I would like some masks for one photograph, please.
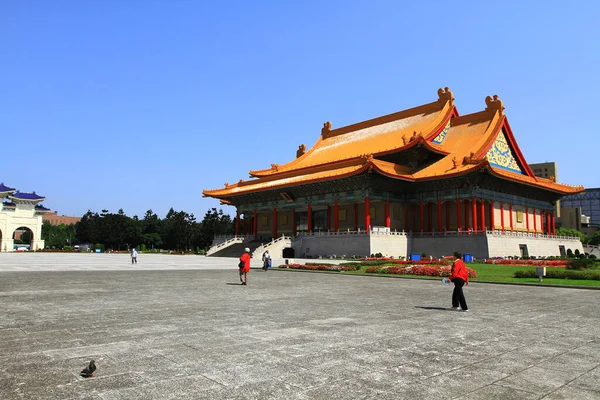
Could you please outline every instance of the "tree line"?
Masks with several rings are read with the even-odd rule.
[[[209,248],[215,235],[233,234],[235,230],[234,220],[220,209],[212,208],[207,211],[202,222],[197,222],[194,215],[183,211],[176,212],[172,207],[163,220],[149,208],[142,220],[136,216],[128,217],[121,208],[117,213],[111,213],[107,210],[103,210],[99,213],[90,211],[84,214],[79,222],[69,225],[53,225],[46,221],[42,225],[42,238],[45,242],[46,248],[64,249],[65,247],[80,244],[92,244],[98,248],[117,250],[127,250],[134,247],[141,249],[160,249],[182,251],[194,251],[199,252]]]

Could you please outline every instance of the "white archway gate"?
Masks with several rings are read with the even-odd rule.
[[[14,251],[14,245],[13,234],[18,228],[25,227],[32,231],[33,237],[31,244],[31,251],[40,250],[44,248],[45,242],[41,239],[42,223],[42,216],[50,211],[39,204],[46,198],[38,195],[34,192],[30,193],[16,191],[16,189],[7,187],[1,182],[0,187],[0,224],[1,238],[0,251],[5,252],[10,252]]]

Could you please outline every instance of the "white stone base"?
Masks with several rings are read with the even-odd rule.
[[[349,257],[354,256],[365,257],[373,254],[380,253],[384,256],[402,257],[409,258],[410,254],[426,254],[437,258],[445,256],[451,256],[455,252],[471,254],[476,258],[506,257],[521,256],[520,245],[526,245],[529,256],[541,257],[560,256],[560,246],[564,246],[565,252],[569,250],[584,252],[583,245],[579,239],[554,236],[492,231],[475,234],[453,234],[434,236],[405,235],[401,233],[372,233],[367,235],[363,232],[323,233],[298,237],[291,242],[297,258],[342,257]]]

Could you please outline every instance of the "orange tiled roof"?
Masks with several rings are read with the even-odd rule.
[[[446,88],[438,91],[439,98],[436,102],[352,125],[332,130],[329,123],[325,124],[320,138],[310,150],[289,163],[282,165],[272,165],[271,169],[250,171],[251,175],[258,178],[219,189],[203,191],[204,196],[226,199],[241,194],[325,180],[330,180],[361,173],[369,167],[384,175],[409,181],[429,180],[464,174],[484,167],[499,177],[563,194],[577,193],[583,190],[583,186],[570,186],[535,177],[529,168],[516,142],[504,113],[503,103],[496,96],[486,98],[487,108],[483,111],[459,117],[454,106],[452,93]],[[376,157],[394,153],[399,153],[419,147],[438,155],[439,159],[421,169],[414,170],[410,167],[381,160]]]

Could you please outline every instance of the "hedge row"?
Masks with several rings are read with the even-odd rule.
[[[581,280],[600,280],[600,273],[593,271],[585,271],[563,270],[548,270],[545,277],[548,278],[562,279]],[[532,270],[527,271],[518,271],[514,272],[514,278],[537,278],[536,271]]]

